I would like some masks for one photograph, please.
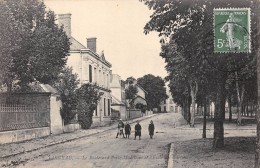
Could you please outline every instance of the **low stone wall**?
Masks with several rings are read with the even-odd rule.
[[[127,110],[128,114],[128,119],[133,119],[138,118],[143,116],[142,112],[140,111],[142,110],[136,109],[129,109]]]
[[[63,122],[62,118],[60,114],[60,110],[62,107],[62,103],[60,99],[59,95],[52,95],[50,98],[50,120],[51,134],[59,134],[63,132]]]
[[[145,114],[147,116],[148,115],[152,115],[153,113],[153,111],[149,111],[147,110]]]
[[[80,129],[80,125],[77,123],[73,124],[71,124],[65,125],[63,127],[63,131],[64,133],[73,132]]]
[[[110,124],[114,122],[112,121],[110,116],[106,116],[102,118],[102,121],[100,121],[100,117],[94,117],[92,118],[93,122],[91,126],[91,128],[93,128],[97,127],[110,125]]]
[[[41,127],[43,128],[38,128],[28,129],[18,130],[10,131],[0,132],[0,144],[8,143],[17,142],[28,140],[35,138],[43,137],[46,136],[50,135],[50,128],[48,127]]]

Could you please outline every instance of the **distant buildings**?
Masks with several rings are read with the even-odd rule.
[[[168,99],[164,100],[166,101],[161,102],[161,106],[160,104],[161,110],[160,108],[161,112],[174,112],[176,112],[174,113],[180,112],[180,107],[175,103],[174,102],[171,94],[170,91],[169,87],[167,85],[166,90],[166,94],[168,95]]]
[[[111,80],[110,86],[112,99],[111,109],[112,113],[112,118],[115,117],[115,118],[117,117],[123,119],[127,119],[126,112],[126,106],[125,89],[125,84],[124,82],[119,75],[115,74],[113,74]]]
[[[71,36],[71,14],[59,14],[58,19],[59,25],[63,25],[65,31],[67,35],[70,39],[71,44],[70,49],[70,56],[68,57],[67,64],[70,67],[72,67],[74,73],[77,73],[80,81],[80,85],[88,83],[96,84],[98,88],[103,94],[97,108],[94,112],[93,117],[93,125],[98,125],[104,121],[110,121],[111,109],[111,103],[112,97],[111,99],[110,89],[111,69],[112,65],[105,59],[104,52],[100,54],[96,54],[96,38],[87,38],[87,47],[86,47],[75,39],[75,38]]]
[[[131,85],[134,85],[137,89],[138,93],[137,91],[137,96],[132,100],[129,102],[128,101],[129,106],[131,104],[133,104],[135,108],[135,105],[139,103],[144,105],[147,106],[147,102],[145,98],[145,95],[148,94],[147,91],[144,90],[141,86],[137,84],[137,80],[135,78],[131,77],[129,77],[128,79],[127,77],[125,84],[126,84],[126,88],[127,88]]]

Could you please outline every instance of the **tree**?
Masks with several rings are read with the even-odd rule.
[[[62,71],[58,76],[56,80],[52,82],[52,86],[57,89],[61,97],[62,104],[61,115],[64,120],[64,123],[67,124],[73,119],[76,113],[77,106],[78,102],[78,98],[76,92],[77,89],[79,84],[79,81],[77,77],[77,74],[73,74],[72,69],[67,67],[62,70]]]
[[[256,13],[257,19],[257,26],[258,42],[257,40],[258,53],[256,54],[257,56],[257,84],[258,88],[257,105],[258,105],[257,112],[257,117],[256,115],[257,121],[257,134],[256,147],[255,164],[255,168],[259,168],[260,166],[260,107],[259,109],[260,103],[260,70],[260,42],[259,38],[260,28],[260,2],[258,1],[256,1],[257,10],[258,12]]]
[[[90,128],[91,125],[93,121],[92,122],[93,113],[97,106],[102,94],[102,92],[99,92],[99,91],[96,86],[88,83],[81,86],[80,88],[76,90],[76,93],[78,100],[77,106],[78,120],[81,126],[81,128],[86,129]]]
[[[7,85],[8,90],[10,93],[11,85],[12,81],[15,75],[11,71],[11,67],[13,66],[12,57],[12,53],[20,49],[21,38],[19,38],[23,32],[22,26],[19,22],[15,21],[14,20],[14,16],[13,16],[9,14],[9,10],[3,1],[0,1],[0,12],[1,10],[0,20],[1,24],[0,25],[0,73],[0,84],[3,85]],[[16,31],[19,30],[21,31]]]
[[[223,123],[225,111],[226,88],[225,87],[229,72],[240,69],[251,61],[256,51],[255,47],[252,50],[252,54],[244,54],[240,53],[234,54],[219,54],[213,53],[213,42],[214,36],[212,32],[213,28],[213,8],[243,7],[251,7],[251,1],[247,0],[246,1],[224,0],[217,1],[211,0],[206,1],[192,0],[175,1],[169,0],[160,1],[148,0],[143,0],[148,7],[154,11],[149,22],[145,25],[144,30],[145,34],[151,31],[155,31],[159,32],[159,36],[164,36],[166,40],[161,40],[161,42],[167,41],[167,37],[171,37],[176,35],[180,37],[185,37],[191,39],[191,41],[197,40],[192,46],[184,45],[179,49],[185,52],[184,57],[187,53],[189,57],[203,58],[211,67],[219,72],[215,74],[216,82],[216,104],[214,128],[214,147],[223,147],[224,143],[224,130]],[[201,68],[203,70],[202,64],[197,64],[193,67],[197,69]],[[252,46],[255,46],[254,44],[257,40],[256,36],[252,35],[253,37]],[[196,34],[190,37],[198,37],[196,38],[191,38],[186,35],[193,35],[189,32]],[[252,21],[252,27],[254,27],[256,21]],[[185,44],[185,40],[181,39],[181,43]],[[189,59],[184,59],[188,61],[189,63]]]
[[[151,74],[147,74],[142,77],[137,79],[137,82],[143,89],[144,87],[147,92],[146,96],[147,104],[147,108],[150,109],[157,108],[159,107],[161,102],[167,99],[168,97],[166,93],[166,90],[164,81],[161,77],[157,76],[157,77]]]
[[[134,85],[129,85],[129,87],[125,89],[125,91],[126,99],[130,101],[128,102],[132,102],[132,101],[136,96],[138,92],[137,87]],[[133,106],[133,104],[130,104],[130,106]]]
[[[1,19],[5,22],[1,22],[1,27],[6,27],[0,31],[0,35],[2,40],[8,35],[7,41],[5,46],[1,46],[2,55],[6,56],[0,58],[2,63],[1,67],[6,71],[2,71],[0,76],[2,83],[7,85],[10,91],[13,80],[18,80],[22,88],[31,82],[37,80],[43,83],[49,83],[57,77],[66,63],[66,58],[68,54],[70,43],[68,38],[62,28],[59,28],[57,24],[55,24],[55,14],[51,11],[46,11],[44,3],[39,0],[9,0],[1,2],[1,8],[3,8],[5,12]]]

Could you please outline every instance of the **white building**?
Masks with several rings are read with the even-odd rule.
[[[93,117],[93,125],[99,125],[105,121],[110,121],[111,109],[110,81],[111,75],[111,69],[112,65],[105,59],[104,53],[103,51],[100,55],[96,53],[96,38],[87,38],[87,47],[86,47],[71,36],[71,14],[59,14],[58,19],[59,25],[63,25],[65,31],[67,35],[70,39],[71,44],[70,49],[70,56],[68,57],[67,64],[70,67],[72,67],[74,73],[77,73],[80,81],[80,85],[88,83],[96,84],[99,91],[103,93],[103,94],[97,108],[94,112]]]
[[[162,101],[160,106],[161,108],[160,110],[163,112],[176,112],[174,113],[180,112],[180,108],[173,100],[172,96],[170,92],[170,90],[168,86],[166,86],[166,94],[168,95],[168,99],[166,99],[163,103]]]
[[[138,83],[137,85],[137,80],[135,78],[131,77],[129,77],[128,79],[127,77],[125,84],[127,89],[130,85],[134,85],[137,89],[137,93],[136,97],[131,101],[133,102],[129,102],[130,104],[133,103],[135,105],[139,103],[147,106],[147,102],[145,98],[146,94],[148,94],[146,90],[145,92],[145,88],[144,90]]]
[[[112,100],[111,106],[112,112],[113,114],[114,112],[116,116],[118,112],[118,117],[125,120],[126,118],[127,120],[126,111],[126,107],[125,90],[125,84],[119,75],[113,73],[110,85]]]

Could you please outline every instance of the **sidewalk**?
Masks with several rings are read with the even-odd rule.
[[[190,140],[183,140],[171,143],[169,154],[168,168],[181,168],[185,167],[190,168],[205,168],[209,167],[216,168],[238,168],[251,167],[254,163],[254,154],[256,131],[256,123],[248,123],[242,126],[238,126],[235,122],[224,121],[224,127],[225,147],[220,149],[212,149],[214,126],[214,120],[207,121],[206,136],[208,137],[205,139],[202,138],[203,124],[203,119],[199,118],[196,118],[195,123],[195,127],[191,128],[189,125],[185,125],[176,127],[177,130],[181,130],[183,134],[186,131],[192,131],[194,135],[196,134],[201,135],[199,139],[194,137],[194,139]]]
[[[226,119],[224,123],[224,131],[225,137],[241,136],[245,137],[252,136],[256,135],[256,123],[248,123],[244,125],[239,126],[233,121],[234,122],[230,122]],[[193,128],[191,127],[187,124],[177,127],[176,128],[176,129],[187,130],[193,130],[198,133],[202,135],[203,129],[203,118],[196,118],[195,121],[195,127]],[[214,128],[214,120],[212,119],[208,119],[207,117],[206,130],[207,138],[213,138]]]
[[[10,156],[14,156],[20,154],[33,151],[51,146],[71,141],[86,137],[100,133],[110,130],[116,129],[117,127],[117,123],[104,127],[98,127],[86,130],[80,130],[70,133],[65,133],[57,135],[52,135],[45,137],[30,140],[21,142],[5,144],[0,145],[0,158],[6,158]],[[129,120],[129,123],[132,123],[137,121],[137,120],[141,121],[157,115],[155,114],[151,114],[153,115],[145,116],[131,120]]]

